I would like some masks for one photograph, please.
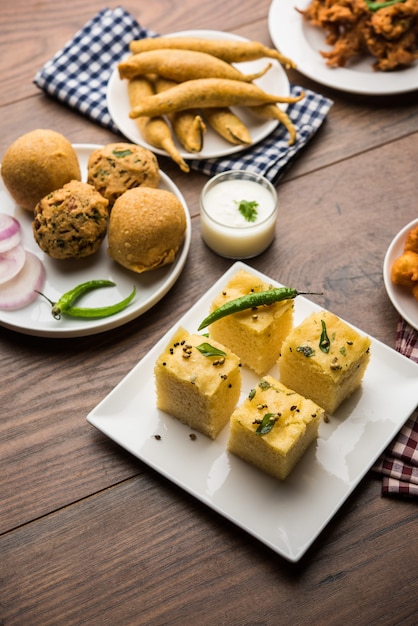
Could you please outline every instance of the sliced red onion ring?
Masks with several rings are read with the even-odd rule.
[[[45,279],[45,270],[42,262],[37,256],[26,250],[25,257],[25,262],[20,272],[10,280],[0,285],[0,309],[5,310],[16,310],[26,306],[35,300],[38,296],[37,291],[41,290]]]
[[[0,252],[0,285],[10,280],[20,272],[25,262],[26,256],[25,250],[21,244],[19,244],[11,249],[4,252]]]
[[[0,213],[0,252],[4,252],[13,248],[20,243],[21,237],[21,228],[19,222],[13,217],[7,214]]]

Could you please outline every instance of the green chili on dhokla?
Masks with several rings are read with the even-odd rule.
[[[219,307],[210,313],[201,323],[198,328],[199,331],[216,321],[226,316],[249,309],[256,308],[260,306],[268,305],[289,299],[293,299],[299,295],[322,295],[322,294],[310,292],[300,292],[295,289],[286,287],[267,289],[266,291],[254,292],[229,301]]]

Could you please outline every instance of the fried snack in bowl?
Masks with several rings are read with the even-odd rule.
[[[72,180],[81,180],[80,168],[77,155],[71,143],[60,133],[47,129],[36,129],[25,134],[16,139],[8,148],[3,158],[1,169],[1,174],[5,186],[16,203],[28,211],[33,211],[37,203],[47,194],[60,188]]]
[[[138,273],[148,271],[174,262],[177,253],[185,237],[186,225],[185,209],[180,201],[172,192],[148,187],[138,187],[127,191],[116,200],[110,216],[108,231],[108,253],[111,258],[124,267]]]
[[[129,189],[143,185],[154,188],[158,186],[160,179],[159,165],[156,156],[149,150],[136,144],[121,142],[108,144],[95,150],[90,154],[88,162],[88,173],[87,182],[95,187],[99,193],[109,201],[110,210],[117,198]]]
[[[109,214],[107,199],[100,195],[94,187],[86,183],[74,180],[44,197],[35,207],[32,228],[35,240],[43,252],[56,259],[83,258],[94,254],[99,248],[106,234]]]
[[[418,226],[409,231],[404,247],[404,251],[411,251],[417,253],[418,253]]]
[[[393,264],[391,272],[391,276],[393,283],[399,285],[410,288],[414,287],[414,283],[418,281],[418,253],[409,250],[404,252],[401,256],[397,258]]]

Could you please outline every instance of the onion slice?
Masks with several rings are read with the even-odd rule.
[[[26,254],[25,250],[21,244],[20,244],[5,252],[0,252],[0,285],[10,280],[20,272],[26,260]]]
[[[37,256],[27,250],[25,253],[25,261],[23,266],[19,273],[10,280],[0,285],[0,309],[5,310],[16,310],[26,306],[35,300],[38,296],[37,291],[41,290],[45,279],[45,270],[42,262]]]
[[[0,253],[7,251],[13,248],[20,243],[21,239],[21,228],[19,222],[13,217],[7,214],[0,213]]]

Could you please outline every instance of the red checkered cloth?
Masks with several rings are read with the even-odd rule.
[[[394,495],[412,497],[418,497],[418,406],[398,434],[375,464],[373,470],[383,475],[382,486],[382,495]],[[398,323],[396,345],[396,350],[418,363],[418,333],[401,318]]]

